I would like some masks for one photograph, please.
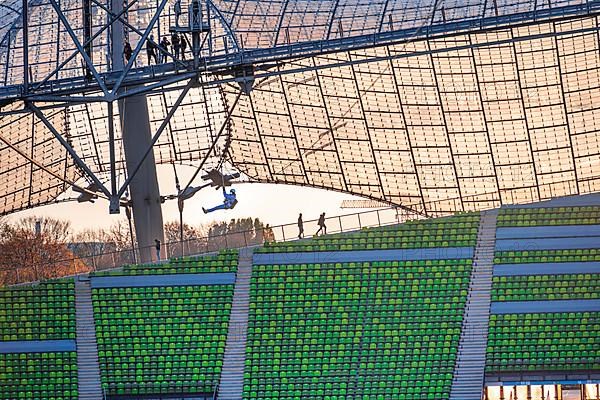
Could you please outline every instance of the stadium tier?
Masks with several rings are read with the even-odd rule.
[[[600,224],[600,206],[582,206],[580,207],[564,207],[542,208],[510,208],[502,209],[498,217],[498,227],[505,227],[549,226],[562,225],[583,225]]]
[[[580,299],[596,299],[600,298],[600,275],[596,274],[561,274],[559,275],[540,275],[508,276],[494,277],[493,284],[492,301],[514,301],[557,300]]]
[[[75,302],[74,281],[70,280],[53,281],[36,285],[5,288],[0,289],[0,399],[6,400],[25,399],[77,399],[77,381],[76,354],[73,341],[75,337]]]
[[[346,233],[316,237],[310,240],[303,240],[286,243],[275,243],[267,244],[261,248],[257,249],[256,253],[317,251],[341,251],[391,249],[406,249],[444,247],[457,247],[474,246],[479,222],[479,214],[470,213],[451,217],[426,220],[411,221],[403,224],[377,228],[364,229],[353,233]]]
[[[219,380],[233,290],[232,285],[194,286],[93,289],[93,298],[99,359],[102,376],[102,383],[108,395],[134,395],[186,393],[190,394],[213,393]]]
[[[574,249],[552,250],[506,251],[497,251],[495,255],[494,264],[512,264],[535,263],[555,263],[600,261],[600,247],[593,249]]]
[[[2,341],[65,339],[75,339],[75,302],[74,283],[72,279],[63,281],[56,281],[30,286],[0,288],[0,337]]]
[[[403,262],[344,263],[255,266],[252,280],[244,393],[245,399],[370,398],[439,399],[448,397],[451,384],[471,268],[471,259]],[[422,387],[416,384],[416,380],[424,380]]]
[[[25,353],[0,353],[0,400],[11,400],[54,399],[73,400],[78,398],[76,352]]]
[[[238,256],[237,250],[225,250],[216,255],[208,256],[194,256],[172,259],[162,263],[135,265],[126,265],[121,269],[117,270],[96,272],[91,275],[93,276],[149,275],[176,274],[184,273],[186,274],[209,273],[230,273],[236,271]]]
[[[214,255],[181,258],[154,264],[128,266],[73,279],[0,290],[0,399],[109,399],[160,398],[272,400],[341,399],[480,400],[482,390],[489,400],[507,399],[484,385],[528,385],[534,378],[560,392],[562,386],[600,384],[600,235],[594,223],[579,214],[582,209],[592,212],[598,207],[501,209],[502,225],[488,215],[466,214],[292,242],[271,244],[259,249],[230,250]],[[96,363],[97,392],[79,375],[77,364]],[[91,348],[84,335],[91,330],[94,340]],[[465,349],[481,348],[475,359]],[[461,386],[471,397],[459,396]],[[92,306],[88,316],[85,311],[86,301]],[[568,221],[567,225],[556,224],[555,220]]]
[[[584,312],[582,313],[539,313],[494,315],[490,316],[490,329],[488,341],[488,359],[487,372],[542,371],[585,371],[600,370],[600,312]]]

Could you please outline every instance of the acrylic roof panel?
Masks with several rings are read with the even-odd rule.
[[[289,63],[281,67],[305,71],[259,81],[250,96],[243,99],[234,117],[232,154],[237,166],[254,180],[315,186],[353,193],[429,212],[446,212],[497,207],[502,204],[535,202],[557,196],[600,191],[600,113],[596,107],[600,100],[600,64],[597,16],[560,22],[490,31],[433,40],[417,40],[412,43],[335,53]],[[591,27],[589,33],[553,35]],[[316,69],[311,66],[330,64],[336,60],[340,66]],[[358,64],[342,63],[356,60],[374,60]],[[518,36],[518,41],[501,42]]]
[[[415,28],[425,28],[430,25],[453,22],[536,12],[573,5],[586,4],[586,0],[548,1],[526,0],[499,0],[495,1],[477,0],[251,0],[243,1],[213,0],[215,5],[221,10],[227,22],[245,48],[262,48],[306,41],[318,41]]]
[[[243,95],[233,113],[231,161],[252,180],[315,186],[352,193],[429,212],[480,209],[507,203],[531,202],[561,195],[592,192],[600,190],[600,117],[596,108],[600,101],[598,17],[590,14],[560,18],[566,7],[590,4],[583,1],[456,1],[333,0],[243,1],[213,0],[216,35],[221,35],[222,53],[292,47],[302,43],[329,43],[344,40],[344,48],[332,53],[292,58],[269,70],[284,73],[258,79],[250,96]],[[0,180],[7,183],[0,189],[0,214],[51,202],[80,175],[70,159],[46,129],[24,118],[19,123],[3,117]],[[155,149],[157,163],[195,163],[203,157],[237,93],[232,85],[193,88]],[[91,104],[69,107],[56,117],[83,160],[97,173],[105,175],[108,161],[107,107]],[[32,80],[39,81],[75,49],[65,29],[59,26],[48,0],[30,1],[29,50]],[[4,2],[0,10],[0,80],[5,85],[21,82],[23,73],[22,38],[19,16],[21,2]],[[156,128],[177,96],[177,91],[148,97],[151,125]],[[154,13],[157,2],[138,1],[129,14],[129,22],[142,29]],[[61,0],[61,6],[74,29],[81,34],[80,0]],[[94,46],[93,58],[99,71],[107,71],[108,37],[101,34]],[[81,61],[74,58],[59,73],[59,79],[82,75]],[[406,31],[403,43],[378,43],[375,34]],[[101,27],[105,16],[98,6],[94,9],[94,30]],[[159,21],[160,32],[166,32],[172,17],[169,10]],[[117,165],[123,166],[122,150],[118,147]],[[32,162],[17,151],[34,155]],[[429,27],[436,27],[437,36],[431,37]],[[466,25],[452,25],[464,21],[473,21]]]

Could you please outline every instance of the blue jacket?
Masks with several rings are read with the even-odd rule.
[[[236,200],[236,196],[235,193],[229,193],[225,192],[224,195],[225,199],[224,200],[224,204],[230,207],[234,204]]]

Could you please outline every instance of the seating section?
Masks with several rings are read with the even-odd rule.
[[[566,225],[577,225],[600,224],[600,206],[584,206],[580,207],[537,208],[504,208],[500,210],[497,222],[497,227],[516,227],[539,226]]]
[[[308,240],[302,240],[285,243],[270,243],[261,248],[257,249],[256,253],[289,252],[334,251],[368,250],[383,249],[404,249],[442,247],[470,247],[475,246],[480,216],[476,213],[468,213],[451,217],[413,221],[398,225],[366,229],[352,233],[346,233],[322,236]]]
[[[220,375],[233,293],[233,285],[215,285],[211,286],[189,286],[93,289],[93,299],[102,383],[109,395],[179,394],[212,393]]]
[[[225,250],[216,255],[206,256],[195,256],[172,259],[165,263],[133,265],[125,265],[123,269],[117,270],[96,272],[91,276],[120,276],[178,274],[184,273],[188,274],[207,273],[223,273],[236,272],[238,259],[238,250]]]
[[[495,253],[494,264],[510,264],[533,263],[549,263],[572,262],[600,261],[600,248],[596,249],[577,249],[555,250],[542,250],[520,251],[498,251]]]
[[[0,288],[0,341],[29,340],[75,339],[75,296],[73,279],[68,280],[52,281],[31,286]]]
[[[492,301],[522,301],[555,300],[596,299],[600,298],[600,274],[565,274],[563,275],[539,275],[517,276],[497,276],[493,278]]]
[[[78,398],[77,389],[77,356],[75,352],[58,352],[56,353],[40,353],[0,354],[0,400],[35,399],[61,399],[66,400]]]
[[[490,328],[488,340],[486,372],[517,372],[551,370],[559,371],[600,370],[600,313],[596,312],[575,313],[507,314],[490,316]]]
[[[244,390],[244,399],[345,399],[350,397],[368,399],[443,399],[449,395],[472,264],[470,260],[439,260],[392,262],[279,265],[258,265],[253,267]]]

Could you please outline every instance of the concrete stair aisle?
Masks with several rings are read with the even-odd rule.
[[[250,286],[250,281],[252,274],[252,262],[253,250],[249,248],[240,250],[236,280],[234,291],[227,338],[218,394],[218,400],[241,400],[243,391],[248,321]]]
[[[495,247],[496,225],[498,210],[483,212],[480,222],[473,262],[473,266],[463,322],[457,358],[454,370],[454,374],[450,396],[450,400],[481,400],[483,391],[491,296],[494,251]]]
[[[81,277],[75,280],[76,323],[77,370],[78,372],[78,391],[80,400],[98,400],[103,398],[101,383],[100,374],[94,317],[92,303],[90,281]]]

